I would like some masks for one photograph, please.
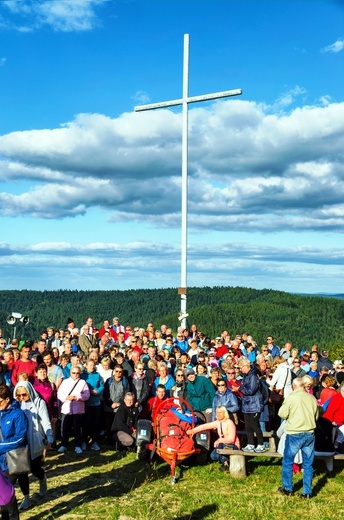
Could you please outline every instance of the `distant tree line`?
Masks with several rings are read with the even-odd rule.
[[[332,357],[344,357],[344,300],[318,296],[302,296],[274,290],[260,290],[238,287],[195,287],[188,289],[187,309],[189,314],[188,324],[196,323],[207,336],[214,337],[224,329],[228,329],[232,335],[244,332],[249,332],[260,345],[265,344],[267,334],[273,334],[279,347],[287,341],[291,341],[296,347],[309,349],[315,343],[321,348],[328,348]],[[13,336],[13,327],[6,323],[6,317],[14,311],[29,316],[30,322],[25,328],[17,321],[17,336],[21,339],[36,339],[47,326],[66,327],[68,318],[73,318],[78,327],[82,326],[88,316],[92,316],[96,326],[100,326],[105,318],[111,319],[118,315],[122,324],[146,327],[150,321],[156,326],[166,323],[176,331],[179,324],[178,317],[180,306],[180,297],[174,287],[168,289],[112,291],[77,291],[69,290],[47,291],[0,291],[0,325],[6,338]]]

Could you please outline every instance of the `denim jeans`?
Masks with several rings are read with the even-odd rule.
[[[218,444],[216,448],[214,448],[210,455],[211,460],[220,462],[223,464],[224,462],[228,462],[229,459],[228,455],[227,457],[224,455],[217,453],[216,449],[225,449],[223,448],[230,446],[227,444],[222,443]],[[234,449],[239,449],[234,445],[230,445],[231,448]]]
[[[283,488],[289,491],[292,491],[293,487],[292,479],[293,475],[292,469],[295,455],[300,449],[302,453],[303,477],[303,487],[302,494],[312,494],[312,487],[313,469],[312,465],[314,460],[314,433],[304,432],[304,433],[292,434],[287,434],[286,437],[285,446],[282,463],[282,482]]]

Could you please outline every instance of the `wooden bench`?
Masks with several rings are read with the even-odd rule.
[[[281,454],[274,450],[270,450],[265,452],[259,453],[251,452],[247,452],[240,450],[236,450],[228,448],[222,449],[217,449],[217,453],[229,456],[229,469],[231,477],[236,478],[246,478],[246,457],[257,458],[255,457],[274,458],[282,458]],[[315,455],[317,459],[323,459],[326,457],[330,457],[332,456],[334,460],[344,460],[344,454],[337,454],[335,455],[323,453]]]

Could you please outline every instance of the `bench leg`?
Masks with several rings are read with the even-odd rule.
[[[269,451],[272,452],[276,452],[277,450],[276,442],[276,438],[274,437],[270,437],[269,440]]]
[[[232,455],[234,454],[230,455],[230,473],[231,477],[236,478],[246,478],[246,463],[245,456],[243,455]]]

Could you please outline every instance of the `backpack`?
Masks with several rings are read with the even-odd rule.
[[[0,469],[0,506],[5,506],[11,503],[14,497],[14,487],[3,472]]]

